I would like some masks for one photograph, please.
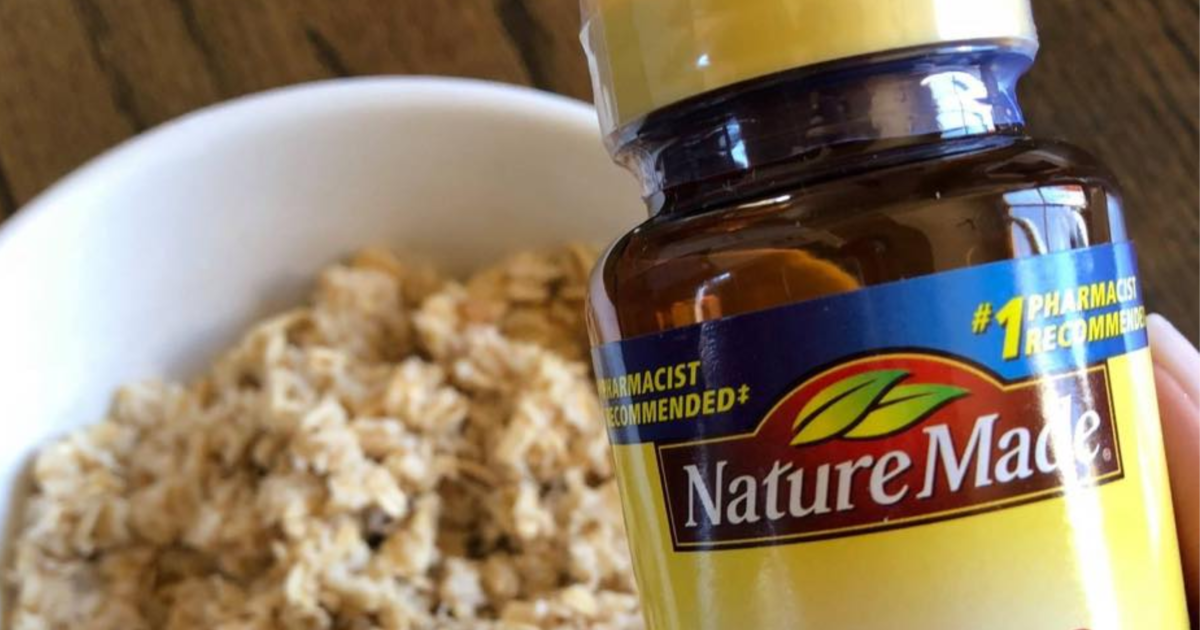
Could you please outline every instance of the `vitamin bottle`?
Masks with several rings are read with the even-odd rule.
[[[593,275],[589,319],[599,388],[614,454],[635,567],[650,630],[905,630],[1183,630],[1187,618],[1145,327],[1145,309],[1119,190],[1105,168],[1076,147],[1029,138],[1014,88],[1039,48],[1028,0],[584,0],[584,32],[605,139],[615,159],[640,178],[651,217],[611,246]]]

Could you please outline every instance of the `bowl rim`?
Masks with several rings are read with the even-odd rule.
[[[301,105],[307,112],[328,112],[373,102],[386,104],[421,99],[428,101],[451,102],[477,110],[481,113],[532,114],[595,136],[600,143],[600,129],[595,110],[591,104],[570,97],[525,86],[481,79],[420,75],[335,78],[294,84],[242,95],[193,110],[121,141],[82,163],[29,200],[0,223],[0,254],[36,222],[54,221],[62,214],[97,210],[77,207],[62,201],[105,183],[109,176],[174,147],[185,144],[198,134],[219,135],[222,128],[258,121],[270,121],[295,112]]]

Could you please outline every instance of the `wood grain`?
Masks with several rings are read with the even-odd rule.
[[[0,0],[0,217],[10,213],[72,168],[131,135],[201,106],[246,93],[314,79],[375,74],[446,74],[526,84],[587,100],[591,89],[579,45],[577,3],[573,0],[123,0]],[[1035,0],[1044,45],[1041,60],[1021,90],[1034,131],[1043,136],[1067,138],[1100,156],[1126,186],[1129,223],[1140,248],[1143,278],[1151,307],[1173,319],[1195,341],[1198,335],[1200,209],[1200,69],[1198,0]]]

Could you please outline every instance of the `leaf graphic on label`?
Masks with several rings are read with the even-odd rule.
[[[908,372],[901,370],[879,370],[855,375],[838,381],[822,390],[803,406],[792,427],[796,432],[790,445],[799,446],[822,441],[840,435],[856,425],[896,383],[908,376]]]
[[[968,390],[952,386],[936,384],[911,384],[897,386],[888,391],[875,408],[868,413],[864,419],[845,433],[844,437],[851,439],[871,439],[883,437],[903,430],[922,421],[947,404],[968,394]]]

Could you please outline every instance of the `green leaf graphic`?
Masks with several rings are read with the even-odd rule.
[[[869,412],[862,421],[850,428],[843,437],[850,439],[872,439],[886,436],[903,430],[922,421],[950,402],[967,395],[968,390],[952,386],[936,384],[912,384],[897,386],[888,391],[875,408]]]
[[[802,408],[793,425],[796,434],[790,445],[799,446],[822,441],[840,435],[855,426],[897,382],[908,376],[908,372],[901,370],[878,370],[852,376],[836,382],[822,390]]]

